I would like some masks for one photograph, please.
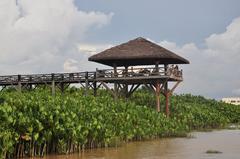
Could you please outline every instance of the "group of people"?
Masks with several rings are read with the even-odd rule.
[[[182,70],[179,70],[178,65],[172,65],[174,64],[170,65],[167,69],[167,75],[171,75],[172,74],[176,76],[181,76],[182,74]]]
[[[177,76],[181,76],[182,74],[182,70],[179,70],[178,65],[170,65],[168,66],[166,72],[162,75],[168,75],[168,76],[172,75]],[[143,74],[149,74],[147,75],[152,74],[154,75],[155,73],[156,75],[164,72],[159,71],[161,72],[159,72],[155,67],[152,71],[146,68],[142,69],[144,68],[140,69],[138,73]]]
[[[165,75],[169,76],[173,75],[177,77],[183,76],[182,75],[182,70],[179,70],[179,69],[178,65],[175,65],[171,64],[173,65],[168,65],[167,68],[166,72],[161,70],[158,70],[158,68],[143,68],[137,69],[133,69],[133,67],[130,68],[132,69],[126,70],[122,70],[122,73],[120,73],[121,75],[126,76],[142,76],[159,75]],[[98,76],[104,77],[105,75],[105,71],[103,70],[98,70]],[[115,76],[119,76],[117,75],[113,73],[112,73],[111,77]],[[161,68],[159,68],[159,69],[163,69]]]

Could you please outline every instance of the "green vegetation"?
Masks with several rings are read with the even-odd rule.
[[[98,97],[88,96],[84,96],[82,91],[78,89],[70,89],[62,95],[60,93],[53,97],[49,91],[43,89],[21,93],[4,91],[0,98],[0,158],[9,158],[25,156],[42,156],[49,153],[68,153],[77,152],[87,148],[104,147],[119,145],[120,143],[135,140],[141,140],[162,137],[181,136],[185,136],[190,130],[208,128],[217,128],[222,127],[229,123],[240,123],[240,107],[222,103],[214,100],[209,100],[199,96],[184,95],[178,96],[173,96],[171,103],[171,109],[172,113],[169,119],[162,113],[158,113],[152,108],[155,103],[155,96],[146,91],[142,90],[137,91],[128,101],[122,100],[115,101],[104,91],[100,91]]]

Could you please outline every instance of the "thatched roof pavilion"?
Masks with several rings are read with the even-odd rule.
[[[156,96],[156,108],[159,113],[160,109],[160,94],[163,94],[165,97],[165,105],[166,115],[169,116],[169,98],[172,94],[175,89],[183,79],[182,73],[182,69],[180,70],[177,65],[173,65],[169,66],[169,64],[189,64],[190,62],[186,59],[176,54],[171,51],[160,46],[150,41],[140,37],[135,39],[111,48],[90,57],[89,56],[89,60],[113,67],[113,69],[101,70],[96,69],[96,81],[100,82],[102,86],[111,92],[115,98],[122,94],[127,98],[141,85],[145,85],[149,90],[154,92]],[[109,88],[106,83],[114,83],[114,89]],[[168,85],[168,81],[174,83],[173,87],[171,89]],[[138,66],[142,64],[142,68],[134,68],[130,66]],[[155,65],[155,67],[147,67],[144,65]],[[124,69],[118,68],[119,67],[124,67]],[[160,67],[159,65],[165,65]],[[131,67],[129,70],[129,66]],[[129,86],[131,86],[129,90]]]
[[[154,43],[143,38],[140,37],[135,39],[111,48],[92,56],[88,60],[111,66],[128,66],[145,65],[166,64],[189,64],[189,61],[162,47]]]

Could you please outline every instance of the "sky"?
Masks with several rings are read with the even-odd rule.
[[[223,97],[236,96],[240,96],[240,71],[239,67],[240,55],[240,0],[234,0],[133,0],[129,1],[125,0],[118,1],[114,0],[30,0],[0,0],[0,75],[40,73],[90,71],[99,68],[105,68],[105,66],[86,61],[88,57],[105,49],[138,37],[144,37],[188,59],[192,63],[189,65],[180,66],[184,71],[184,81],[176,90],[177,93],[191,93],[197,95],[202,95],[206,97],[219,99]]]

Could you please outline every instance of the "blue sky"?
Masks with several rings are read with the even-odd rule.
[[[96,32],[88,35],[88,40],[95,42],[121,42],[139,36],[143,36],[159,41],[163,40],[174,41],[179,44],[193,42],[201,46],[205,38],[214,33],[219,33],[224,31],[227,25],[231,23],[232,20],[240,15],[240,0],[164,0],[122,0],[118,1],[114,0],[74,0],[79,9],[86,11],[100,11],[106,13],[114,12],[114,15],[111,24]]]
[[[120,0],[122,1],[111,0],[16,0],[0,0],[0,75],[13,74],[45,73],[60,72],[68,72],[91,71],[100,68],[107,67],[92,62],[88,62],[88,57],[110,47],[130,40],[140,36],[147,38],[164,47],[188,59],[192,64],[179,67],[184,70],[184,81],[176,90],[177,93],[190,93],[218,99],[230,96],[240,96],[240,69],[238,69],[240,58],[240,0],[234,0],[144,0]]]

